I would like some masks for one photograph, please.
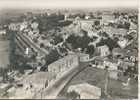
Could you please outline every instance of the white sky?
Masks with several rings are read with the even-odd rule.
[[[29,8],[41,8],[56,7],[63,7],[61,8],[65,7],[63,8],[70,7],[74,8],[77,7],[94,7],[92,8],[101,7],[138,7],[138,1],[140,0],[0,0],[0,8],[26,8],[24,7]]]

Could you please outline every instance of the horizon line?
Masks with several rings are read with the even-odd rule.
[[[105,7],[110,8],[115,8],[113,7],[118,8],[138,8],[138,0],[0,0],[0,9],[9,8],[13,9],[16,8],[20,9],[27,8],[107,8]]]

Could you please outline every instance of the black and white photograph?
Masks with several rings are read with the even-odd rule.
[[[139,48],[138,44],[139,32],[139,11],[138,0],[0,0],[0,99],[45,99],[74,100],[81,99],[104,100],[138,100],[138,85],[139,81],[138,76],[139,69],[138,67],[139,63],[138,52]]]

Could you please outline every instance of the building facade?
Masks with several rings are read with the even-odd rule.
[[[54,74],[55,75],[57,76],[55,77],[59,77],[60,75],[61,74],[65,71],[69,69],[70,69],[70,68],[75,66],[75,67],[79,65],[79,63],[78,56],[71,54],[67,56],[66,56],[63,58],[56,61],[48,66],[48,72],[50,72]]]
[[[79,61],[81,62],[85,62],[89,60],[89,54],[79,53],[77,53],[78,58],[79,56]]]
[[[99,53],[100,53],[100,56],[103,57],[110,55],[110,51],[108,46],[104,45],[105,46],[100,46],[97,48]]]
[[[73,91],[77,93],[79,96],[78,100],[79,99],[98,99],[99,100],[101,96],[101,88],[97,87],[93,85],[91,85],[87,83],[80,83],[82,84],[78,84],[69,86],[68,91],[67,89],[67,93],[73,92]]]

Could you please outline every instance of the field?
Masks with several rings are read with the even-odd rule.
[[[0,68],[5,67],[7,67],[7,64],[9,64],[9,48],[10,50],[9,45],[9,41],[7,40],[0,40]]]

